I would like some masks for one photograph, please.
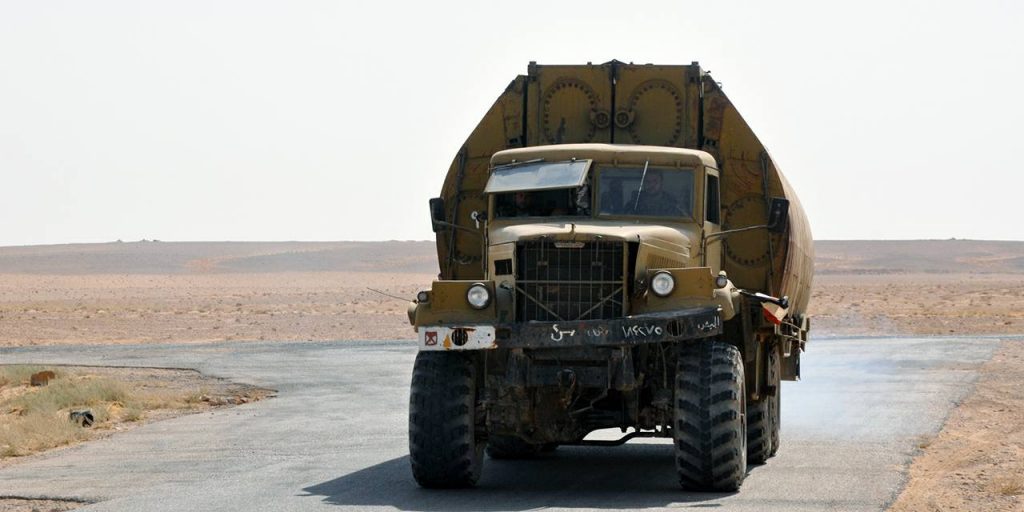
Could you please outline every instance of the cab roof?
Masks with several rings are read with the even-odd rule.
[[[493,155],[490,161],[492,167],[509,163],[540,159],[555,161],[561,161],[573,159],[591,159],[598,163],[611,162],[642,165],[646,162],[659,166],[670,166],[693,167],[700,165],[717,168],[714,158],[707,152],[691,149],[657,146],[606,144],[586,143],[584,144],[566,144],[528,147],[503,150]]]

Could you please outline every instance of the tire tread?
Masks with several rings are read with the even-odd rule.
[[[472,360],[462,354],[443,352],[419,352],[414,366],[410,396],[409,425],[410,461],[414,478],[422,487],[437,488],[472,487],[479,479],[482,462],[482,447],[476,438],[475,425],[475,368]]]
[[[734,491],[740,487],[746,472],[746,441],[743,411],[745,398],[742,362],[737,348],[721,341],[691,343],[680,347],[676,376],[676,392],[674,429],[677,473],[682,487],[690,490],[713,491]]]

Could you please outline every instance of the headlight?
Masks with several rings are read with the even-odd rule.
[[[728,284],[728,278],[725,272],[723,271],[718,275],[716,276],[715,281],[715,287],[719,289],[725,288]]]
[[[487,307],[490,301],[490,293],[486,286],[478,283],[473,285],[468,289],[466,298],[468,303],[475,309],[483,309]]]
[[[666,297],[672,293],[675,284],[673,276],[668,271],[658,271],[651,279],[650,288],[654,294],[660,297]]]

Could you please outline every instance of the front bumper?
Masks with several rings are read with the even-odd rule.
[[[565,322],[530,322],[502,325],[422,326],[418,328],[419,350],[472,350],[500,348],[548,348],[618,346],[626,346],[689,339],[697,339],[721,335],[723,326],[719,307],[701,307],[665,312],[643,314],[614,319]]]

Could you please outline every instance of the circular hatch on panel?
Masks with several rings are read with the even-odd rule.
[[[547,142],[552,144],[569,143],[581,143],[593,141],[596,129],[593,113],[598,111],[600,105],[596,94],[591,87],[584,82],[574,78],[562,78],[555,81],[542,95],[542,129]]]
[[[683,95],[674,84],[666,80],[654,79],[642,83],[636,87],[630,97],[627,105],[634,118],[627,128],[635,144],[666,146],[676,146],[682,134],[684,114]]]
[[[737,233],[727,236],[723,243],[726,256],[733,262],[748,267],[759,267],[765,265],[768,261],[770,256],[767,242],[768,232],[764,228],[750,231]],[[765,204],[763,198],[758,195],[748,195],[740,198],[728,205],[723,212],[723,230],[735,229],[765,223]]]

